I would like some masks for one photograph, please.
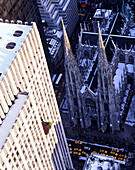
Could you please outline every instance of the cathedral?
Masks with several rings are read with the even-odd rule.
[[[79,125],[82,128],[87,128],[91,126],[96,126],[99,131],[113,133],[120,130],[122,122],[124,122],[126,118],[130,102],[135,90],[135,37],[125,35],[121,33],[116,35],[115,34],[118,29],[117,23],[118,24],[121,16],[118,12],[116,15],[113,15],[113,25],[110,21],[110,26],[106,33],[106,30],[101,26],[106,22],[102,21],[95,22],[99,32],[89,32],[81,27],[80,31],[78,47],[77,52],[77,57],[75,58],[72,52],[70,44],[63,22],[62,21],[64,38],[65,58],[65,68],[66,88],[68,104],[70,119],[74,127]],[[126,26],[131,24],[131,22],[126,21],[126,25],[122,24],[124,28],[120,30],[124,32],[122,33],[128,32]]]

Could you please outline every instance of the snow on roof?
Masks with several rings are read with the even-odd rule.
[[[103,12],[105,14],[105,18],[107,18],[111,15],[112,11],[112,10],[101,9],[97,9],[94,15],[95,19],[96,18],[102,17]]]
[[[128,113],[126,120],[126,124],[130,125],[131,126],[135,125],[135,115],[134,117],[135,113],[135,106],[134,108],[135,104],[135,94],[132,99]]]
[[[0,77],[0,81],[1,81],[6,73],[6,71],[10,66],[15,57],[17,52],[18,52],[24,41],[26,37],[30,31],[32,27],[33,26],[23,25],[7,23],[0,23],[0,73],[2,73],[2,75]],[[15,43],[15,47],[12,49],[10,49],[6,48],[6,47],[8,43]],[[13,35],[15,32],[16,31],[21,31],[23,32],[21,36],[18,37]]]
[[[80,60],[80,66],[85,67],[87,66],[90,67],[92,61],[89,59],[84,58]]]
[[[108,168],[111,169],[112,167],[116,169],[113,170],[117,170],[119,165],[117,164],[119,163],[115,162],[114,158],[107,156],[100,155],[98,154],[94,154],[92,153],[90,157],[87,158],[89,159],[87,159],[83,169],[88,170],[88,169],[93,170],[95,170],[99,168],[99,167],[104,170],[107,170]],[[116,164],[114,165],[114,167],[112,163]]]
[[[86,85],[83,85],[81,89],[81,93],[83,94],[86,90]]]
[[[53,46],[56,42],[56,40],[52,38],[49,44]]]
[[[118,67],[116,71],[116,76],[115,74],[113,82],[115,86],[116,91],[117,89],[119,93],[119,84],[121,84],[121,76],[125,75],[124,74],[125,64],[123,63],[118,63]]]
[[[56,35],[60,40],[63,34],[63,31],[58,31],[57,30]]]
[[[7,115],[6,114],[6,118],[3,120],[3,124],[1,125],[0,126],[0,151],[2,147],[12,128],[15,122],[17,117],[18,117],[19,113],[23,106],[28,96],[29,95],[23,94],[18,94],[14,104],[11,107]]]
[[[128,35],[133,36],[135,37],[135,27],[131,29],[129,29],[130,34]]]
[[[133,64],[128,64],[126,65],[129,73],[133,73],[134,72],[133,69]]]

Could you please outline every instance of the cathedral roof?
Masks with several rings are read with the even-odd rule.
[[[135,37],[127,36],[116,35],[110,34],[112,35],[106,34],[102,34],[103,41],[106,46],[105,45],[105,49],[107,57],[109,56],[108,60],[110,63],[113,56],[114,44],[118,46],[118,48],[123,49],[125,49],[125,44],[128,50],[129,48],[130,50],[131,45],[134,46],[135,44]],[[83,45],[87,43],[89,41],[90,41],[90,45],[93,46],[97,46],[98,42],[98,33],[87,32],[83,32],[82,35],[82,43]],[[109,35],[109,39],[108,42],[107,40],[107,39]],[[106,40],[107,42],[107,43],[106,45]]]
[[[123,48],[124,49],[125,47],[125,43],[127,46],[127,48],[130,48],[131,45],[135,45],[135,37],[129,36],[115,35],[111,34],[110,36],[113,40],[115,44],[116,43],[117,44],[119,48]],[[82,42],[80,43],[85,44],[87,44],[85,43],[89,41],[88,40],[90,41],[90,45],[93,46],[95,46],[93,45],[97,46],[98,38],[98,33],[88,32],[83,32],[82,35]],[[102,34],[103,41],[106,41],[109,35],[107,34]]]
[[[0,77],[0,81],[1,81],[6,73],[7,70],[10,66],[14,59],[16,55],[16,54],[19,50],[33,26],[31,25],[23,25],[20,20],[20,25],[18,20],[18,24],[10,23],[9,24],[9,21],[6,23],[1,22],[0,25],[0,59],[0,72],[1,76]]]

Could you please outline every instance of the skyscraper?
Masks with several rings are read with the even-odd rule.
[[[54,29],[61,30],[62,28],[61,23],[61,19],[62,17],[64,22],[67,27],[67,31],[69,36],[71,36],[76,24],[78,20],[78,14],[77,1],[73,0],[59,0],[55,1],[45,0],[37,0],[42,21],[46,21],[47,24],[50,29]]]
[[[1,19],[0,28],[0,77],[0,151],[0,169],[72,169],[73,167],[69,152],[63,127],[54,92],[42,45],[38,31],[35,23],[28,25],[23,25],[21,21],[16,22],[19,24],[10,23],[7,19],[4,24]]]
[[[2,0],[0,3],[0,18],[4,19],[4,20],[8,19],[9,20],[16,20],[14,21],[20,20],[24,22],[36,22],[40,35],[42,42],[46,57],[47,57],[47,60],[49,68],[50,68],[50,59],[48,50],[47,46],[46,39],[44,32],[40,15],[38,7],[36,0],[28,0],[30,1],[24,0],[14,0],[10,1]]]

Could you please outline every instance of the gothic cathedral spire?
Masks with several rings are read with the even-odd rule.
[[[72,52],[72,51],[68,37],[66,31],[63,21],[62,19],[63,34],[64,38],[64,42],[65,58],[64,67],[65,65],[65,71],[66,87],[67,93],[68,105],[70,117],[70,119],[72,123],[75,126],[79,124],[82,128],[84,127],[82,115],[81,101],[80,86],[81,88],[80,72],[78,66],[78,65],[74,56]]]
[[[116,110],[115,96],[114,91],[114,87],[112,78],[112,74],[110,70],[106,55],[105,48],[104,46],[99,23],[98,23],[99,41],[99,46],[98,63],[98,92],[99,110],[101,126],[101,129],[103,132],[109,128],[112,133],[115,131],[113,130],[119,130],[118,123],[118,114]]]

